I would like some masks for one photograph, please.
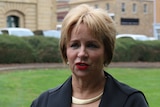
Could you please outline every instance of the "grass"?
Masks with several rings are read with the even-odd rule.
[[[11,72],[1,72],[0,75],[0,105],[3,105],[3,107],[29,107],[32,101],[41,93],[46,90],[57,86],[65,81],[71,73],[68,69],[38,69],[34,70],[27,70]],[[157,105],[160,105],[159,99],[160,97],[160,92],[159,94],[160,87],[160,83],[159,85],[160,79],[160,69],[146,69],[116,68],[110,68],[105,70],[107,70],[107,71],[120,81],[126,83],[131,86],[143,91],[150,105],[150,107],[157,107]]]
[[[132,69],[128,68],[124,69],[120,69],[114,68],[116,69],[110,69],[109,72],[111,74],[116,78],[122,82],[123,82],[133,87],[142,91],[145,95],[147,99],[150,106],[151,107],[158,107],[156,106],[160,105],[159,99],[160,97],[160,69]]]

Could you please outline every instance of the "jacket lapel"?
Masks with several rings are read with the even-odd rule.
[[[109,74],[105,72],[106,77],[107,77],[105,86],[104,91],[104,95],[103,93],[102,99],[100,103],[99,107],[123,107],[123,104],[125,104],[121,102],[125,102],[126,98],[126,96],[119,91],[117,90],[120,90],[116,88],[118,87],[114,84],[112,79],[113,79]],[[116,104],[115,102],[116,100]]]
[[[50,95],[49,94],[48,106],[46,107],[53,107],[52,105],[54,105],[54,107],[66,107],[71,107],[71,103],[72,99],[71,100],[72,96],[71,98],[72,94],[72,87],[71,82],[72,84],[71,80],[71,76],[64,84],[59,87],[61,89],[58,89]]]
[[[126,95],[121,93],[121,90],[120,92],[117,86],[119,84],[115,85],[116,80],[113,79],[112,76],[105,72],[106,77],[107,77],[105,86],[103,96],[102,94],[102,99],[99,105],[99,107],[123,107],[124,104],[127,98],[127,96]],[[72,78],[70,77],[69,79],[56,90],[52,92],[51,93],[49,96],[48,100],[48,104],[47,107],[53,107],[52,105],[54,105],[54,107],[67,107],[71,107],[72,101]],[[115,102],[116,100],[116,104]]]

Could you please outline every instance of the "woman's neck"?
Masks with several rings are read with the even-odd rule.
[[[99,76],[94,77],[82,78],[78,78],[74,76],[72,76],[72,81],[73,95],[71,95],[77,98],[83,98],[81,99],[91,98],[96,96],[103,92],[106,79],[105,78],[104,74]]]

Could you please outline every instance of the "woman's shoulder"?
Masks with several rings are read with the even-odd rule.
[[[37,107],[38,105],[42,105],[40,107],[42,106],[43,107],[43,105],[45,105],[47,101],[48,103],[48,99],[50,95],[58,91],[61,86],[62,85],[58,86],[55,88],[50,89],[46,91],[45,91],[42,93],[32,102],[31,107]]]
[[[123,93],[124,94],[131,94],[135,92],[139,92],[140,91],[136,89],[122,82],[121,82],[113,77],[113,76],[106,72],[105,73],[105,74],[107,78],[107,82],[110,86],[110,88],[112,88]]]
[[[148,107],[147,105],[148,103],[143,92],[128,85],[119,81],[116,79],[111,75],[106,72],[105,74],[107,77],[107,81],[106,88],[110,91],[106,92],[109,94],[110,93],[115,94],[111,96],[116,97],[112,99],[118,99],[116,100],[120,102],[118,103],[122,103],[122,102],[127,105],[129,105],[133,103],[136,105],[140,104],[141,105],[143,106],[141,107]]]
[[[62,99],[61,98],[65,96],[64,94],[67,92],[67,94],[72,92],[68,91],[69,90],[71,90],[70,83],[71,85],[71,77],[69,77],[64,83],[56,87],[43,92],[44,93],[42,93],[32,102],[31,107],[45,107],[47,103],[48,104],[49,104],[57,101],[55,100],[58,98]],[[63,94],[64,96],[62,96]]]

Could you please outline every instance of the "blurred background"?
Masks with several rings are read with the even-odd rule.
[[[34,32],[46,30],[56,30],[60,31],[61,27],[61,24],[65,16],[71,8],[83,3],[88,4],[96,8],[102,8],[106,10],[116,23],[117,29],[117,34],[140,34],[145,35],[148,37],[154,37],[154,39],[160,39],[160,14],[158,10],[160,10],[160,0],[22,0],[0,0],[0,28],[13,27],[23,28],[27,28]]]

